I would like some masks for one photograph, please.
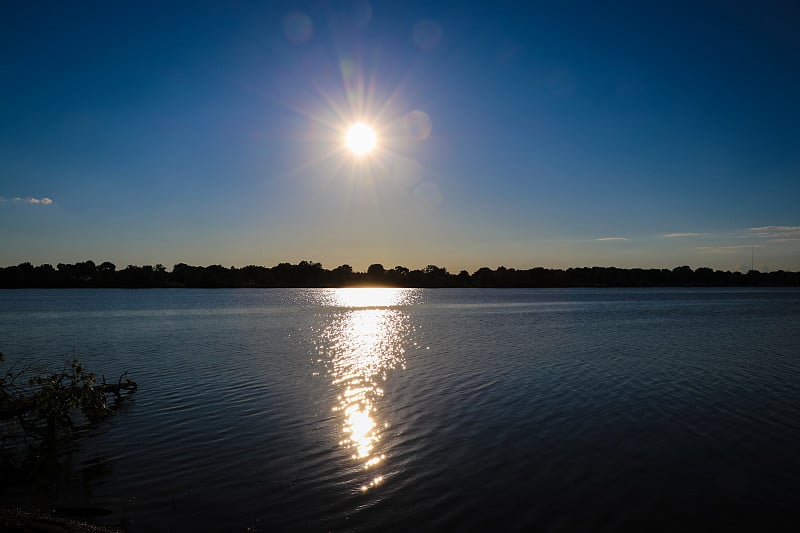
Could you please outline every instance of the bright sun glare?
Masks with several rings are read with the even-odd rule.
[[[376,145],[377,140],[375,132],[372,128],[363,123],[356,123],[349,128],[346,135],[346,142],[347,146],[355,155],[359,156],[364,155],[373,150]]]

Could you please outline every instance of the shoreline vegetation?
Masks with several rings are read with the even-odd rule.
[[[0,380],[0,478],[7,481],[8,486],[30,487],[44,479],[54,480],[58,471],[57,465],[72,441],[87,436],[90,429],[119,410],[123,404],[138,388],[135,382],[126,378],[127,372],[122,374],[116,383],[98,382],[96,374],[85,371],[76,359],[69,361],[59,370],[22,358],[2,370]],[[15,501],[4,496],[5,500],[0,507],[0,531],[28,532],[109,532],[122,530],[93,524],[81,520],[112,513],[106,509],[95,507],[73,507],[55,506],[55,499],[49,509],[15,505]],[[5,355],[0,352],[0,368],[5,362]]]
[[[370,286],[428,288],[545,288],[602,287],[800,287],[800,272],[783,271],[761,272],[753,269],[746,273],[680,266],[670,269],[652,269],[604,267],[585,267],[562,269],[548,269],[540,267],[525,269],[483,267],[472,273],[462,270],[457,274],[448,272],[446,268],[433,265],[414,270],[399,266],[389,269],[380,264],[371,264],[366,272],[356,272],[347,264],[328,270],[319,262],[302,261],[297,264],[283,263],[270,267],[252,265],[240,268],[215,265],[203,267],[177,263],[170,272],[162,264],[141,266],[129,265],[121,270],[109,261],[98,264],[91,260],[71,264],[60,263],[55,267],[49,264],[34,266],[28,262],[0,269],[0,288],[328,288]]]
[[[72,440],[75,435],[115,413],[121,407],[123,400],[138,389],[137,383],[127,378],[124,372],[116,383],[106,383],[105,376],[99,383],[96,374],[86,371],[76,358],[65,363],[63,368],[55,370],[41,363],[35,363],[22,358],[2,370],[0,381],[0,472],[20,461],[24,464],[32,459],[40,459],[42,449],[53,449],[63,443]],[[0,352],[0,368],[5,364],[5,356]],[[114,398],[113,403],[109,401],[110,396]]]

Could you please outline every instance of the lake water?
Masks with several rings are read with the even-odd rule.
[[[80,441],[54,479],[23,488],[3,482],[3,503],[102,507],[113,512],[97,521],[140,531],[239,531],[250,530],[374,531],[461,530],[614,531],[634,527],[642,531],[777,527],[784,518],[797,524],[800,506],[800,291],[793,289],[602,289],[592,290],[247,289],[236,290],[0,290],[0,349],[11,360],[23,357],[60,363],[74,354],[89,368],[114,381],[125,370],[140,386],[132,402],[89,439]]]

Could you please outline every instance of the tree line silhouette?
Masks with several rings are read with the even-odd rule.
[[[531,268],[527,270],[501,267],[493,270],[485,266],[470,274],[465,269],[456,274],[434,264],[414,271],[400,265],[388,270],[381,264],[371,264],[366,272],[356,272],[347,263],[328,271],[319,262],[301,261],[297,264],[283,263],[270,267],[250,265],[241,268],[212,265],[204,267],[177,263],[170,272],[162,264],[141,266],[129,265],[121,270],[109,261],[98,264],[89,260],[72,264],[59,263],[55,268],[49,264],[34,266],[28,262],[0,269],[0,288],[72,288],[81,287],[112,288],[232,288],[255,287],[269,288],[298,287],[350,287],[354,286],[499,288],[614,287],[699,286],[800,286],[800,273],[780,270],[764,273],[754,270],[745,273],[679,266],[672,269],[627,269],[612,267],[586,267],[562,269]]]

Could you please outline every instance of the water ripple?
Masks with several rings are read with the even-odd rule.
[[[108,523],[132,520],[139,530],[382,530],[657,530],[694,525],[707,530],[756,525],[766,530],[780,518],[797,518],[800,426],[800,294],[796,291],[510,291],[320,290],[72,292],[71,303],[57,290],[26,300],[24,291],[0,295],[5,306],[0,327],[6,354],[52,355],[55,362],[76,348],[85,365],[113,377],[127,369],[141,388],[127,407],[76,450],[73,464],[105,464],[103,469],[81,467],[59,477],[59,505],[101,504],[115,510]],[[55,495],[43,489],[15,494],[17,499],[49,505]]]

